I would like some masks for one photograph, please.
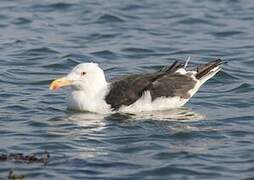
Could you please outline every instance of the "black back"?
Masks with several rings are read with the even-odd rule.
[[[187,92],[195,87],[196,81],[191,78],[190,76],[186,75],[182,75],[174,72],[183,66],[176,62],[172,66],[166,67],[158,72],[151,74],[146,74],[134,75],[126,76],[111,82],[110,90],[108,94],[106,95],[105,99],[108,104],[110,104],[112,109],[117,110],[120,106],[125,105],[127,106],[133,103],[142,96],[145,91],[150,91],[151,96],[153,100],[160,97],[170,97],[179,96],[182,98],[188,99],[191,95]]]

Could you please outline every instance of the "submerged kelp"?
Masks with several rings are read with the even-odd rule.
[[[43,163],[45,165],[47,164],[50,157],[50,154],[46,151],[42,153],[31,154],[29,155],[25,155],[22,153],[14,153],[4,154],[0,154],[0,162],[3,161],[15,162],[28,163],[26,164],[33,163]]]

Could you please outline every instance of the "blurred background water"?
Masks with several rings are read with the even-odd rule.
[[[47,150],[51,155],[49,163],[45,166],[38,164],[27,164],[11,162],[0,162],[0,179],[6,179],[10,169],[25,175],[26,179],[224,179],[254,179],[254,115],[253,111],[254,97],[254,30],[254,0],[217,0],[213,1],[203,0],[138,0],[119,1],[51,0],[38,1],[28,0],[0,0],[0,7],[0,153],[20,152],[27,154]],[[55,93],[48,91],[50,81],[67,73],[78,63],[95,61],[106,71],[107,78],[134,73],[152,72],[165,65],[172,63],[174,58],[186,59],[187,56],[192,56],[192,64],[203,63],[216,58],[221,58],[228,62],[217,76],[205,84],[190,102],[183,109],[152,113],[145,113],[134,116],[116,114],[107,117],[95,114],[70,112],[66,111],[65,96],[67,88]]]

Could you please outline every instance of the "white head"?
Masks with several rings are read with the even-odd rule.
[[[82,63],[73,68],[73,69],[67,76],[55,80],[51,83],[50,88],[52,90],[56,90],[64,86],[71,86],[72,90],[75,91],[83,91],[88,93],[89,94],[94,94],[98,91],[105,87],[107,84],[103,70],[95,63]]]

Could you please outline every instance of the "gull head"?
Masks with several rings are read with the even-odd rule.
[[[70,73],[63,77],[55,80],[50,84],[50,90],[57,90],[62,87],[66,86],[70,86],[73,91],[85,91],[94,92],[99,89],[105,87],[107,83],[106,82],[104,73],[102,69],[95,63],[82,63],[73,68],[73,69]]]

